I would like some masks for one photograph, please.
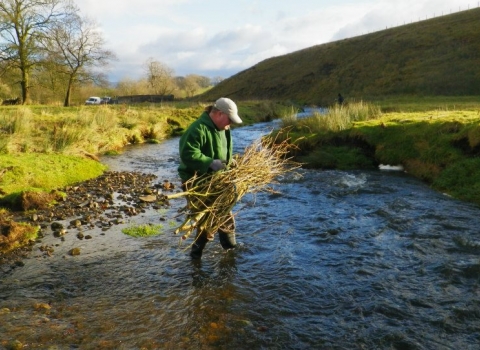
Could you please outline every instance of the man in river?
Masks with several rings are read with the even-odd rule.
[[[190,125],[180,139],[179,146],[180,157],[181,161],[178,170],[180,176],[183,184],[195,175],[199,176],[225,169],[231,162],[233,149],[230,125],[243,123],[241,119],[238,115],[238,110],[236,105],[231,99],[222,97],[217,100],[214,105],[208,106],[198,119]],[[218,231],[219,240],[224,249],[231,249],[236,246],[235,231],[235,222],[232,214],[224,225]],[[209,241],[213,240],[215,233],[208,233],[204,231],[198,231],[194,242],[191,249],[190,256],[194,259],[200,259],[204,248]]]

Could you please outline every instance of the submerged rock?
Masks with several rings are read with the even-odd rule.
[[[70,253],[68,254],[72,256],[76,256],[80,255],[80,248],[73,248],[67,253]]]
[[[18,212],[14,214],[13,221],[34,223],[40,227],[38,238],[51,234],[65,241],[66,227],[80,231],[98,228],[104,232],[114,225],[122,224],[128,221],[130,217],[144,213],[149,207],[156,210],[170,205],[162,191],[172,190],[176,187],[167,179],[154,184],[157,175],[134,172],[105,172],[104,174],[96,178],[71,186],[60,189],[62,195],[58,192],[54,192],[56,200],[52,206],[51,196],[39,196],[29,202],[28,208],[36,212]],[[0,253],[0,264],[12,264],[18,254],[12,253],[4,254]],[[43,199],[49,202],[47,206],[42,204],[35,207],[35,203]],[[87,239],[82,232],[75,236],[79,239]],[[51,251],[44,249],[45,254],[51,255]],[[80,249],[71,252],[80,254]],[[19,248],[18,252],[24,252],[24,248]],[[33,199],[28,196],[24,198]]]
[[[155,195],[148,195],[144,196],[140,196],[139,199],[143,202],[152,203],[150,202],[155,202],[157,200],[157,196]]]
[[[53,222],[51,225],[51,229],[54,231],[63,229],[64,228],[63,224],[62,224],[58,222]]]

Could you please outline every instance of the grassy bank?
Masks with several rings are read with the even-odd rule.
[[[48,191],[98,176],[106,169],[101,164],[95,161],[98,155],[121,152],[126,145],[150,142],[154,143],[182,133],[187,126],[201,114],[207,104],[198,103],[178,102],[178,103],[138,105],[134,106],[116,105],[75,107],[69,108],[41,106],[17,106],[0,108],[0,206],[12,208],[23,207],[18,201],[24,191]],[[239,111],[246,125],[278,117],[280,105],[269,102],[250,101],[239,104]]]
[[[463,101],[457,99],[454,110],[444,106],[453,102],[440,98],[426,100],[406,101],[395,104],[390,101],[381,101],[377,104],[359,102],[332,108],[328,114],[299,120],[285,115],[281,139],[290,137],[299,147],[294,156],[307,167],[329,169],[333,168],[342,169],[377,168],[379,164],[394,165],[402,165],[406,172],[426,182],[433,188],[459,199],[480,204],[480,102],[475,102],[470,98]],[[382,104],[391,106],[386,109],[392,112],[381,112]]]
[[[373,104],[379,107],[383,113],[392,112],[419,112],[442,111],[480,111],[480,96],[422,96],[398,95],[396,96],[384,96],[380,98],[378,97],[369,101]],[[368,101],[368,99],[363,100]]]
[[[6,253],[28,244],[36,238],[38,227],[13,221],[13,211],[19,210],[33,212],[60,199],[63,194],[57,190],[67,186],[97,177],[103,173],[107,168],[98,161],[98,156],[103,154],[120,153],[124,147],[130,144],[153,143],[181,134],[186,127],[199,116],[207,105],[202,103],[177,102],[164,104],[88,106],[66,108],[45,106],[22,106],[0,107],[0,233],[0,253]],[[276,103],[261,101],[249,101],[238,104],[239,112],[245,125],[277,118],[284,107]]]
[[[21,203],[17,200],[21,193],[26,192],[49,191],[92,178],[96,177],[102,174],[106,167],[97,161],[91,159],[69,155],[25,153],[21,155],[14,155],[6,154],[0,155],[0,162],[3,174],[0,178],[1,188],[4,195],[4,201],[7,203],[16,204],[14,209],[23,209]]]

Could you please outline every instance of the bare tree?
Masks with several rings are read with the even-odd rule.
[[[0,100],[1,100],[5,99],[11,96],[11,91],[9,86],[8,85],[4,83],[0,80]]]
[[[30,75],[33,68],[40,63],[42,57],[39,43],[49,26],[65,14],[69,4],[68,0],[0,0],[0,59],[9,62],[12,67],[19,69],[21,78],[20,82],[22,93],[22,104],[27,103],[29,99],[30,79]]]
[[[135,95],[146,94],[148,90],[148,83],[145,79],[139,80],[134,80],[130,78],[124,78],[118,82],[116,88],[118,95],[124,96]]]
[[[185,77],[184,84],[184,88],[187,94],[187,97],[191,97],[195,95],[195,94],[200,88],[200,86],[198,82],[198,75],[190,74]]]
[[[53,61],[60,70],[61,73],[67,76],[67,84],[64,102],[64,106],[69,106],[73,87],[79,81],[89,81],[101,78],[101,75],[95,73],[94,69],[106,66],[115,56],[111,51],[104,49],[104,40],[95,23],[87,18],[83,18],[78,15],[78,10],[67,15],[63,21],[54,23],[44,43],[48,53],[49,61]]]
[[[197,82],[200,87],[203,88],[208,88],[212,83],[210,78],[206,76],[196,75]]]
[[[67,76],[58,72],[62,70],[54,61],[47,60],[41,64],[41,69],[34,73],[35,85],[31,90],[31,95],[38,101],[39,96],[43,96],[39,102],[46,101],[45,96],[48,96],[48,100],[53,101],[57,101],[64,98],[64,88],[67,84]]]
[[[151,58],[146,61],[146,69],[147,79],[152,90],[155,94],[160,95],[167,95],[172,93],[175,89],[175,85],[173,76],[174,72],[171,68],[164,64]]]
[[[173,78],[177,89],[184,90],[185,88],[185,77],[181,76],[177,76]]]

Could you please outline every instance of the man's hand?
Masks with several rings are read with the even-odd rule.
[[[216,159],[210,164],[210,168],[215,171],[218,171],[224,169],[226,167],[225,163],[218,159]]]

